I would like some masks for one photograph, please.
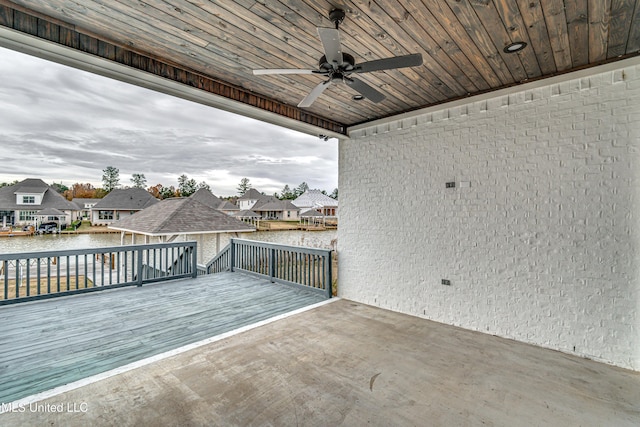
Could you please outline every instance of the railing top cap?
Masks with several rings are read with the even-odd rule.
[[[237,243],[243,243],[270,248],[284,249],[288,249],[293,251],[314,253],[313,252],[325,254],[332,251],[329,249],[314,248],[301,246],[287,245],[276,243],[258,241],[246,239],[232,238],[230,242]]]
[[[184,242],[179,242],[162,243],[148,244],[143,244],[116,246],[110,246],[91,248],[76,249],[40,251],[17,253],[0,254],[0,260],[10,260],[30,258],[63,257],[62,256],[92,254],[114,252],[132,251],[150,249],[178,247],[196,247],[197,241],[188,241]]]

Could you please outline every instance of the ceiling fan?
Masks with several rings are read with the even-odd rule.
[[[324,49],[324,55],[319,59],[319,68],[314,70],[296,69],[259,69],[253,70],[253,75],[284,74],[317,74],[327,76],[327,80],[319,84],[299,103],[297,107],[310,107],[329,85],[333,83],[344,83],[351,87],[363,97],[377,103],[385,99],[384,95],[366,83],[351,76],[351,74],[362,73],[418,66],[424,62],[420,53],[375,60],[356,64],[353,56],[342,52],[341,45],[339,27],[345,17],[345,12],[340,9],[333,9],[329,15],[329,19],[335,24],[335,28],[317,28],[318,33]]]

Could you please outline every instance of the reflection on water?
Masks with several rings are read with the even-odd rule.
[[[0,238],[0,253],[15,253],[75,249],[90,248],[120,245],[120,234],[90,234],[68,235],[45,235],[6,237]],[[267,231],[251,233],[241,233],[238,237],[246,239],[291,245],[328,249],[336,249],[337,230],[311,231],[303,231],[292,230],[288,231]],[[201,255],[201,261],[210,259],[216,254],[216,235],[205,235],[200,238],[192,237],[191,239],[198,241],[198,249]],[[220,248],[226,246],[232,236],[228,234],[221,234],[220,239]],[[137,243],[142,243],[144,238],[138,237]],[[125,243],[130,244],[131,238],[127,237]]]

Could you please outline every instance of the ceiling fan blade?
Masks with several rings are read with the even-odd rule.
[[[359,93],[366,98],[376,103],[380,102],[385,99],[384,95],[369,85],[358,79],[345,77],[344,80],[346,84],[350,86]]]
[[[331,83],[330,78],[328,81],[322,82],[315,87],[297,106],[303,108],[306,107],[310,107],[313,103]]]
[[[257,69],[253,70],[253,75],[261,75],[282,74],[313,74],[317,72],[316,70],[291,69],[290,69]]]
[[[353,72],[360,73],[393,69],[417,66],[422,65],[423,59],[421,54],[417,53],[418,54],[413,54],[382,59],[365,62],[357,65],[356,66]]]
[[[337,29],[327,28],[317,28],[319,36],[321,40],[326,58],[328,63],[334,65],[334,68],[343,64],[343,57],[341,48],[340,35],[339,31]]]

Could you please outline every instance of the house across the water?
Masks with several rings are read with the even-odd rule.
[[[76,205],[67,200],[52,187],[40,179],[28,178],[16,184],[0,188],[0,220],[4,226],[17,225],[38,225],[43,222],[55,222],[60,226],[66,225],[71,222],[73,214],[77,209]],[[55,212],[55,215],[41,215],[40,212]]]

